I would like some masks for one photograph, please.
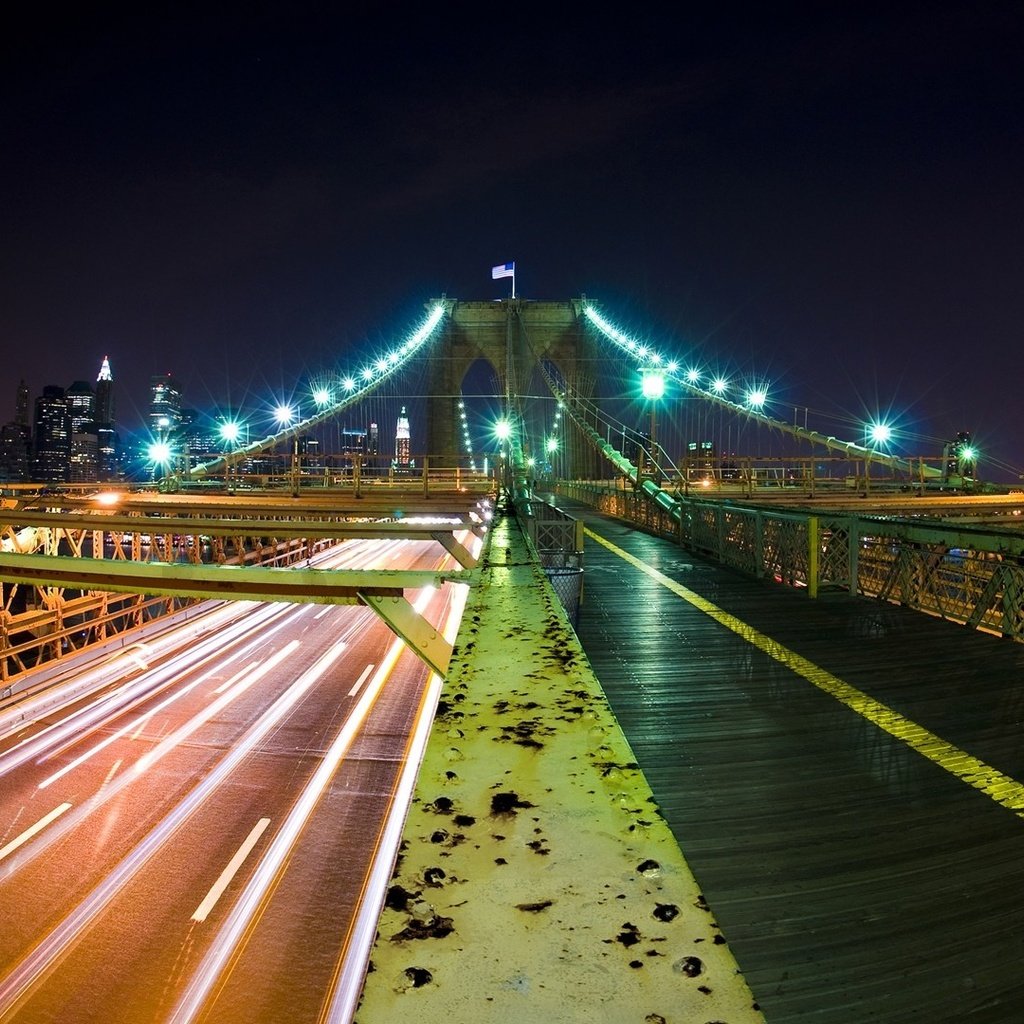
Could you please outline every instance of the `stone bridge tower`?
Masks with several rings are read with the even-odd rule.
[[[597,368],[599,364],[595,341],[582,311],[586,300],[544,301],[509,298],[495,301],[451,301],[443,336],[432,349],[429,371],[428,450],[434,460],[453,464],[460,452],[459,415],[458,405],[467,371],[480,358],[490,363],[503,394],[510,396],[513,413],[520,409],[529,435],[529,395],[550,394],[537,367],[543,361],[563,385],[584,399],[597,398]],[[590,476],[598,457],[565,416],[560,464],[563,476]],[[535,445],[542,440],[535,431],[532,440]]]

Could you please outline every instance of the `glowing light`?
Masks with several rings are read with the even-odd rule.
[[[172,451],[170,445],[165,442],[155,442],[149,445],[147,452],[149,459],[153,462],[159,464],[165,464],[171,461]]]
[[[892,437],[892,430],[887,424],[881,423],[875,423],[870,426],[869,434],[872,441],[877,444],[884,444],[890,441]]]
[[[331,394],[330,390],[324,387],[317,387],[313,393],[313,399],[318,406],[325,406],[331,402]]]
[[[227,421],[222,423],[219,429],[220,438],[230,443],[236,442],[240,436],[241,432],[241,427],[236,421]]]
[[[294,417],[294,412],[291,406],[282,404],[277,407],[274,414],[278,423],[284,425],[290,423]]]
[[[690,368],[686,373],[686,378],[688,382],[692,384],[697,383],[700,379],[700,372],[694,368]]]
[[[546,444],[546,449],[548,453],[553,453],[557,451],[559,446],[557,438],[553,437],[548,437]]]
[[[642,371],[642,392],[645,399],[652,400],[657,400],[663,398],[665,391],[665,381],[664,374],[659,370],[654,370],[646,369]]]
[[[502,441],[506,440],[511,436],[512,430],[511,424],[507,420],[503,419],[497,422],[494,427],[494,433],[497,438]]]
[[[388,366],[387,359],[381,358],[376,361],[375,367],[377,371],[382,373],[387,370]]]
[[[714,379],[711,386],[713,391],[717,394],[721,395],[725,392],[728,386],[728,382],[723,378],[719,377]]]
[[[373,379],[374,373],[373,367],[369,367],[364,368],[362,372],[362,376],[365,381],[369,381]]]
[[[94,499],[99,505],[110,506],[118,504],[121,499],[121,495],[116,492],[103,492],[95,495]]]
[[[960,461],[966,463],[971,463],[975,462],[978,456],[978,451],[972,446],[967,445],[960,449],[959,456]]]
[[[348,393],[356,389],[357,384],[354,378],[350,376],[343,379],[342,384],[343,389]]]
[[[763,407],[767,399],[767,395],[765,390],[760,388],[756,388],[749,391],[747,397],[747,401],[750,406],[758,409]]]

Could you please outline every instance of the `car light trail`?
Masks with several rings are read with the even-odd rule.
[[[300,645],[299,641],[293,639],[254,671],[243,677],[231,689],[220,695],[217,699],[164,739],[154,748],[141,757],[134,767],[134,773],[139,776],[228,705],[292,654]]]
[[[342,654],[344,643],[337,643],[330,648],[282,694],[215,767],[118,865],[69,915],[38,943],[0,983],[0,1018],[9,1013],[27,997],[32,987],[103,910],[118,892],[188,818],[277,725]],[[64,819],[59,827],[46,834],[51,842],[80,821],[98,802],[95,796],[89,803]],[[109,787],[108,794],[112,796],[138,775],[137,770],[126,773]],[[21,865],[19,857],[9,862],[5,876],[9,878]],[[38,844],[29,851],[35,856],[45,848]]]
[[[191,920],[198,922],[203,922],[217,902],[250,852],[269,824],[270,818],[261,818],[253,828],[207,894],[203,901],[192,915]]]
[[[169,1019],[167,1024],[185,1024],[195,1019],[253,919],[284,866],[293,847],[351,744],[371,711],[383,686],[406,647],[402,639],[396,639],[364,692],[303,791],[217,935],[211,947],[193,975]]]
[[[416,779],[430,733],[443,681],[437,674],[431,673],[402,772],[396,787],[393,803],[363,887],[357,915],[353,923],[349,943],[334,979],[329,1006],[320,1024],[349,1024],[355,1012],[371,947],[375,939],[380,914],[392,873],[395,857],[415,788]],[[448,642],[454,643],[470,589],[466,584],[456,584],[452,595],[443,635]]]
[[[2,860],[21,846],[41,831],[62,814],[71,808],[71,804],[66,802],[59,805],[2,848],[0,848],[0,860]]]
[[[210,658],[221,656],[226,645],[235,641],[258,625],[266,623],[285,614],[279,606],[268,605],[269,613],[257,612],[255,620],[248,616],[244,622],[236,622],[214,637],[205,640],[146,675],[134,680],[63,720],[18,743],[0,761],[0,776],[37,757],[44,761],[68,745],[80,741],[84,732],[101,728],[140,701],[149,698],[155,689],[171,681],[188,668],[197,666]],[[267,634],[263,631],[259,639],[265,639]]]
[[[299,645],[299,641],[293,641],[264,663],[254,670],[244,670],[236,675],[233,680],[242,677],[229,694],[214,702],[159,745],[141,758],[136,767],[142,771],[184,737],[192,733],[223,707],[278,664]],[[203,676],[171,695],[136,721],[127,724],[38,784],[38,789],[44,789],[63,776],[90,759],[105,748],[130,732],[137,733],[144,724],[198,686],[207,676]],[[214,692],[219,694],[223,687]]]

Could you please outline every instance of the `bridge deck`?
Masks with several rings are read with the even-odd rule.
[[[1019,1020],[1024,989],[1024,800],[1024,747],[1019,736],[1024,709],[1024,647],[892,605],[832,593],[810,601],[806,594],[740,576],[568,501],[557,504],[619,549],[614,552],[587,534],[585,591],[577,633],[614,712],[769,1024],[930,1021],[1010,1022]],[[661,581],[625,560],[622,551],[663,573]]]

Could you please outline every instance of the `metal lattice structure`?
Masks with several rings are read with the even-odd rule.
[[[890,602],[1024,642],[1024,534],[1012,529],[789,510],[739,506],[681,499],[676,515],[652,502],[646,493],[593,484],[565,485],[563,493],[655,534],[675,539],[686,549],[751,575],[817,593],[821,589],[843,590],[864,597]]]

